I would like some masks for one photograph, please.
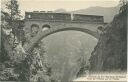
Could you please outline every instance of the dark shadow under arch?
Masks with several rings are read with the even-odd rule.
[[[44,24],[42,27],[42,28],[47,27],[47,28],[51,28],[51,26],[47,24]]]

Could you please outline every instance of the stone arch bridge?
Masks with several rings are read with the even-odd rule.
[[[105,22],[104,24],[103,17],[103,16],[86,15],[74,14],[74,15],[66,13],[53,13],[31,12],[26,12],[25,15],[25,20],[24,18],[25,23],[25,27],[24,28],[26,33],[30,33],[31,35],[31,28],[32,30],[31,26],[34,25],[36,25],[37,26],[39,30],[35,37],[32,38],[29,43],[24,45],[25,50],[28,51],[32,50],[33,49],[35,44],[37,44],[40,40],[49,35],[57,32],[70,30],[74,30],[84,32],[90,35],[91,35],[97,39],[99,39],[99,37],[101,32],[102,31],[97,28],[101,27],[104,28]],[[42,31],[44,30],[42,30],[44,26],[50,27],[49,29]]]

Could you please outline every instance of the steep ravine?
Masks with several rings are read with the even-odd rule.
[[[94,49],[94,50],[91,55],[90,62],[90,71],[95,72],[115,72],[126,71],[127,67],[127,12],[123,12],[125,13],[121,13],[117,15],[116,14],[113,20],[110,24],[106,25],[106,28],[105,28],[103,33],[102,33],[100,38],[95,48]]]

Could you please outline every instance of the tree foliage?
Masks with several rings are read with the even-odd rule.
[[[128,3],[127,0],[120,0],[119,5],[120,5],[120,9],[119,12],[122,13],[127,11],[128,4],[127,6]]]
[[[13,20],[20,19],[20,14],[19,5],[17,0],[11,0],[7,2],[6,7],[8,9],[8,13],[11,18],[10,20]]]
[[[2,11],[2,26],[2,46],[1,44],[2,49],[0,55],[0,81],[34,81],[34,80],[37,81],[43,79],[48,80],[45,78],[48,78],[49,80],[51,69],[47,63],[47,60],[45,63],[44,59],[45,60],[44,52],[45,54],[44,45],[40,44],[35,47],[34,51],[31,52],[33,53],[26,53],[28,54],[23,53],[21,49],[22,48],[22,44],[21,46],[20,41],[24,41],[25,43],[24,36],[25,36],[23,28],[23,21],[19,21],[20,17],[19,5],[17,0],[9,0],[11,1],[7,1],[6,8],[9,10],[6,12]],[[6,33],[6,31],[12,29],[12,33],[11,31],[8,36]],[[18,39],[18,43],[15,45],[12,43],[15,42],[15,39]],[[18,47],[19,46],[21,47]]]

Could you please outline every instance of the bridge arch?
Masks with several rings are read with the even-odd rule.
[[[48,35],[54,34],[54,33],[57,33],[57,32],[62,32],[62,31],[70,31],[70,30],[74,30],[74,31],[80,31],[80,32],[83,32],[88,34],[94,37],[94,38],[98,39],[99,38],[99,34],[96,32],[89,30],[85,28],[79,28],[79,27],[68,27],[68,28],[60,28],[60,29],[56,29],[55,30],[51,28],[44,31],[46,33],[44,35],[42,34],[42,37],[40,39],[43,39],[44,37],[47,37]],[[42,33],[43,33],[43,32]]]
[[[38,30],[39,29],[39,25],[37,24],[32,24],[31,27],[31,31],[32,33],[34,27],[35,28]]]
[[[89,30],[89,29],[78,27],[66,27],[60,28],[62,27],[58,28],[54,28],[50,27],[49,29],[42,31],[44,30],[40,30],[36,36],[31,39],[33,40],[30,40],[29,44],[26,44],[28,45],[24,47],[26,51],[34,50],[33,49],[36,44],[38,44],[38,42],[49,35],[59,32],[72,30],[76,31],[80,31],[88,34],[93,36],[94,38],[99,39],[99,35],[100,37],[99,33],[98,33],[94,31]],[[50,25],[49,24],[49,26],[50,26]]]

